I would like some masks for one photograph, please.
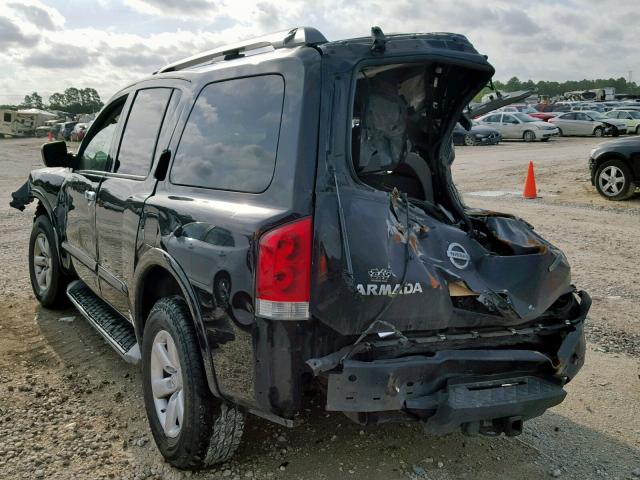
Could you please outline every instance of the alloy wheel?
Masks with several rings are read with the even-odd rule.
[[[618,195],[622,190],[625,184],[625,176],[621,169],[614,165],[609,165],[602,170],[599,176],[598,180],[601,191],[606,195],[612,197]]]
[[[52,266],[51,251],[49,241],[44,233],[39,233],[36,238],[33,249],[33,267],[36,278],[36,282],[41,294],[44,294],[48,289],[51,284],[52,278]]]
[[[159,421],[163,428],[165,435],[170,438],[174,438],[179,435],[183,423],[184,407],[184,396],[181,365],[175,342],[167,331],[161,330],[156,335],[153,341],[151,353],[150,370],[151,384],[156,412]]]

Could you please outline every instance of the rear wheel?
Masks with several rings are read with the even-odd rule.
[[[558,135],[560,136],[564,136],[562,129],[558,127]]]
[[[523,135],[523,139],[527,142],[530,142],[535,141],[536,137],[534,132],[529,130],[527,131],[525,131]]]
[[[142,346],[143,387],[146,411],[153,437],[162,455],[174,466],[185,469],[198,469],[228,460],[239,446],[244,426],[244,413],[234,406],[226,405],[212,395],[208,387],[198,343],[188,308],[181,297],[167,297],[158,301],[151,310],[144,331]]]
[[[41,305],[47,308],[58,308],[66,306],[67,300],[65,289],[70,279],[63,271],[56,247],[54,230],[49,219],[46,215],[40,215],[35,219],[32,229],[29,245],[29,271],[32,288],[35,295]]]
[[[638,125],[635,130],[636,135],[640,135],[640,125]]]
[[[475,140],[472,135],[468,134],[466,134],[464,138],[464,144],[467,146],[474,146],[475,144]]]
[[[596,188],[601,195],[610,200],[624,200],[632,196],[635,190],[635,185],[633,181],[630,168],[621,160],[607,160],[598,169],[596,173]]]
[[[594,130],[593,135],[596,137],[600,137],[604,136],[604,129],[601,127],[596,127]]]

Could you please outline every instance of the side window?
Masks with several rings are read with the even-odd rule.
[[[195,103],[181,137],[171,170],[170,179],[173,184],[257,193],[264,191],[270,183],[274,172],[284,97],[284,79],[278,75],[263,75],[209,84],[203,89]]]
[[[575,120],[576,116],[576,114],[574,113],[568,113],[560,117],[561,119],[566,120]]]
[[[113,140],[125,101],[127,97],[122,97],[112,104],[112,107],[105,112],[92,127],[89,133],[91,136],[80,155],[78,169],[85,170],[106,171],[109,166],[109,156],[111,144]]]
[[[577,113],[575,117],[577,121],[578,120],[583,121],[587,121],[591,119],[585,114],[583,113]]]
[[[149,171],[154,155],[158,135],[172,91],[170,88],[151,88],[138,91],[131,107],[125,127],[115,165],[114,172],[124,174],[146,176]]]
[[[12,120],[12,116],[10,112],[4,112],[3,117],[3,121],[6,122],[11,122]]]
[[[514,124],[520,123],[511,115],[503,115],[503,123]]]

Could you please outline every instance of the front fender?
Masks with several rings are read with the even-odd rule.
[[[149,270],[154,267],[161,267],[171,274],[179,286],[186,302],[193,320],[197,338],[199,344],[207,379],[211,392],[218,397],[222,398],[218,385],[209,344],[207,338],[199,303],[186,275],[178,263],[165,251],[154,247],[145,252],[138,261],[131,284],[130,295],[133,305],[135,331],[138,339],[142,339],[142,325],[143,319],[141,314],[142,296],[142,283]]]

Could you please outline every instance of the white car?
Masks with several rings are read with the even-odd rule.
[[[489,126],[499,131],[503,139],[522,139],[528,142],[538,140],[543,141],[547,141],[553,136],[557,136],[559,133],[558,129],[550,123],[538,120],[524,113],[508,113],[494,112],[476,119],[480,124]]]
[[[588,111],[583,111],[577,112],[573,111],[562,114],[548,121],[560,129],[561,135],[593,136],[600,137],[607,135],[611,135],[616,136],[627,131],[626,123],[622,120],[614,119],[609,119],[598,112]]]

